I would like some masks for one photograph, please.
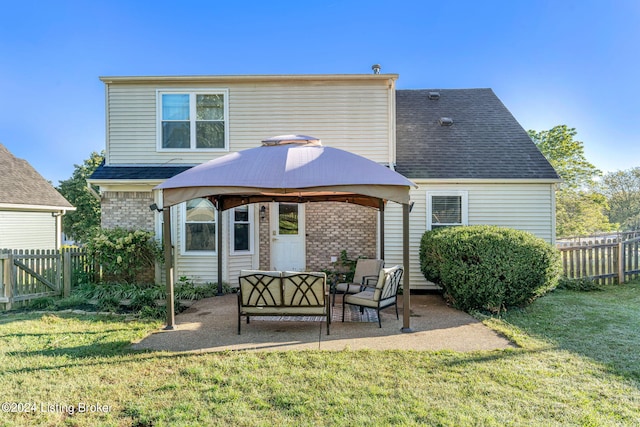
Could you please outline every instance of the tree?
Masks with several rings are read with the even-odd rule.
[[[72,177],[67,180],[61,181],[58,190],[68,201],[76,207],[76,211],[70,212],[63,216],[63,231],[71,238],[80,242],[87,242],[90,237],[100,228],[100,202],[90,190],[87,184],[87,179],[97,168],[104,161],[104,152],[100,153],[92,152],[89,159],[85,160],[83,165],[74,165],[75,167]]]
[[[607,215],[609,208],[606,197],[596,192],[586,191],[578,191],[567,188],[562,188],[557,190],[556,195],[556,235],[560,237],[582,236],[586,235],[615,230],[618,224],[611,224]]]
[[[564,181],[562,186],[573,188],[580,188],[593,184],[595,178],[601,176],[603,173],[592,164],[586,160],[583,142],[574,140],[574,138],[577,133],[575,128],[569,128],[565,125],[559,125],[547,131],[536,132],[532,130],[528,130],[528,134],[539,149],[555,169]]]
[[[619,223],[623,231],[640,230],[640,167],[636,167],[629,170],[613,172],[607,174],[603,177],[601,185],[601,190],[608,199],[610,207],[609,217],[610,221]]]
[[[577,133],[575,128],[570,128],[565,125],[558,125],[550,130],[538,132],[529,129],[529,136],[558,173],[563,181],[558,187],[556,194],[556,233],[558,237],[566,237],[614,230],[617,224],[611,224],[608,215],[609,206],[605,197],[596,191],[596,179],[602,175],[601,171],[586,159],[583,142],[574,140]]]

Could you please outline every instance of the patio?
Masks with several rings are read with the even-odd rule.
[[[324,322],[311,321],[269,320],[253,317],[249,326],[243,321],[241,336],[237,334],[237,295],[233,294],[200,300],[175,318],[176,329],[170,330],[159,330],[132,346],[137,349],[195,352],[217,352],[233,350],[268,351],[309,350],[358,350],[362,349],[383,350],[448,350],[466,352],[470,351],[502,349],[514,346],[511,342],[466,313],[447,306],[440,295],[431,293],[423,294],[411,294],[411,320],[413,333],[402,333],[401,328],[403,323],[402,314],[397,321],[393,307],[382,311],[382,328],[378,327],[376,315],[373,311],[373,319],[341,322],[341,297],[336,300],[331,327],[331,335],[327,335]],[[403,300],[398,298],[400,314]]]

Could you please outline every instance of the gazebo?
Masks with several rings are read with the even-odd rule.
[[[195,198],[207,198],[212,202],[218,213],[218,224],[222,223],[222,211],[247,204],[266,202],[279,202],[300,203],[329,201],[351,203],[378,209],[383,213],[386,201],[392,201],[403,205],[403,262],[405,271],[403,282],[403,332],[410,332],[409,227],[409,190],[416,185],[393,170],[363,157],[347,151],[322,145],[319,139],[303,135],[283,135],[263,140],[261,146],[229,154],[194,167],[167,180],[154,189],[162,191],[164,249],[167,289],[167,329],[173,329],[175,325],[170,207]],[[220,291],[222,284],[222,226],[216,236],[218,240],[218,286]],[[381,224],[381,252],[384,257],[384,224]]]

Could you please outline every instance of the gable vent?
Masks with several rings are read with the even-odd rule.
[[[440,97],[440,93],[436,91],[430,91],[428,95],[428,99],[433,100],[438,100]]]
[[[440,126],[452,126],[453,124],[453,119],[449,117],[441,117],[439,121]]]

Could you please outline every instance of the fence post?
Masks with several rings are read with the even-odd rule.
[[[7,302],[5,305],[5,310],[11,310],[12,306],[13,298],[13,291],[15,278],[13,265],[14,263],[13,253],[9,252],[7,257],[4,261],[4,278],[5,297],[7,298]]]
[[[63,298],[67,298],[70,296],[71,288],[71,276],[72,272],[71,257],[71,251],[64,251],[63,254],[63,290],[62,294]]]
[[[624,260],[625,260],[624,247],[624,243],[621,238],[619,239],[618,240],[618,284],[623,284],[625,280],[625,274],[624,276],[625,271]]]

